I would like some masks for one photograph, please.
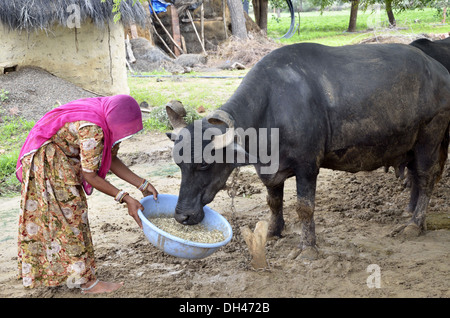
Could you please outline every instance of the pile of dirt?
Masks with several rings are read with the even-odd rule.
[[[7,99],[0,103],[0,116],[19,116],[28,120],[38,121],[45,113],[58,106],[80,98],[97,97],[98,95],[87,91],[67,81],[57,77],[42,69],[34,67],[25,67],[13,72],[0,75],[0,88],[7,92]]]

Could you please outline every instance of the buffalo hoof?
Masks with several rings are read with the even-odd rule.
[[[275,233],[268,231],[267,235],[267,239],[270,240],[275,240],[283,238],[282,234],[280,233],[282,232],[275,232]]]
[[[417,237],[421,234],[422,230],[416,224],[412,223],[411,223],[407,225],[403,231],[402,230],[401,236],[405,238],[412,238]]]
[[[412,222],[408,223],[400,226],[393,230],[389,236],[394,237],[398,237],[406,239],[417,237],[422,233],[422,229],[416,224]]]
[[[287,257],[288,259],[293,260],[297,258],[300,254],[302,251],[301,249],[297,248],[296,248],[290,252]]]
[[[304,260],[308,260],[312,261],[313,260],[317,260],[319,257],[319,253],[318,249],[314,246],[309,246],[303,248],[300,254],[296,259]]]
[[[271,222],[269,222],[268,234],[268,238],[281,238],[282,236],[282,232],[284,228],[284,220],[281,221],[283,222],[275,222],[271,220]]]
[[[411,217],[413,214],[413,212],[408,209],[406,209],[402,212],[401,217],[407,218],[411,218]]]

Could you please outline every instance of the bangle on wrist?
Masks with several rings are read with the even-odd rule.
[[[148,180],[144,179],[140,186],[138,188],[141,192],[145,191],[150,183],[149,184]]]
[[[123,200],[126,195],[128,195],[128,193],[123,190],[120,190],[116,196],[115,196],[114,200],[120,203],[123,203]]]
[[[121,203],[125,202],[123,201],[126,196],[130,194],[128,193],[126,191],[120,200],[120,204]]]

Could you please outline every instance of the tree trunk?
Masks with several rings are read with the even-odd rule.
[[[227,2],[230,12],[232,31],[233,36],[235,36],[240,39],[246,40],[248,38],[247,35],[247,31],[246,27],[242,1],[240,0],[227,0]]]
[[[349,25],[347,32],[354,32],[356,31],[356,27],[358,8],[360,0],[352,0],[351,3],[351,9]]]
[[[392,0],[385,0],[386,10],[388,17],[390,26],[393,27],[397,26],[396,25],[396,21],[392,10]]]
[[[267,29],[268,5],[269,1],[267,0],[252,0],[253,7],[254,11],[255,19],[256,24],[260,27],[260,29],[265,31],[267,34]]]

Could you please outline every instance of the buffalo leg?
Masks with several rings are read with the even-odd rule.
[[[426,214],[433,189],[435,184],[438,180],[442,172],[442,171],[437,161],[435,161],[435,164],[426,168],[418,167],[417,172],[412,172],[418,176],[412,179],[413,185],[412,189],[417,188],[417,198],[413,192],[412,197],[412,201],[409,206],[413,209],[413,214],[411,219],[407,225],[408,232],[416,232],[419,234],[426,229]]]
[[[284,228],[285,223],[283,216],[283,201],[284,183],[275,187],[267,187],[268,194],[267,197],[267,202],[270,208],[271,213],[270,215],[268,237],[275,236],[281,237],[281,233]]]
[[[422,231],[426,230],[426,214],[435,178],[425,177],[416,176],[416,172],[412,170],[412,174],[415,175],[411,180],[412,181],[411,194],[411,198],[408,209],[412,214],[412,218],[407,223],[400,226],[395,229],[392,234],[394,236],[400,233],[404,236],[409,237],[418,236]]]
[[[417,180],[412,181],[415,177],[411,171],[409,169],[408,176],[410,184],[410,201],[408,207],[407,212],[413,214],[417,205],[419,194],[419,189]]]
[[[302,251],[301,257],[314,259],[317,258],[315,227],[314,219],[315,193],[316,188],[317,174],[307,176],[303,175],[297,175],[296,179],[297,185],[297,201],[296,210],[301,224],[302,234],[300,248]]]
[[[426,214],[433,189],[435,185],[441,177],[447,157],[449,141],[448,134],[448,127],[442,134],[442,139],[441,143],[437,145],[430,142],[435,139],[431,137],[440,136],[432,130],[423,136],[429,138],[423,138],[416,146],[414,161],[410,164],[411,180],[411,199],[409,205],[409,210],[413,213],[412,217],[408,223],[395,230],[393,234],[395,235],[400,232],[407,236],[419,235],[422,231],[426,230]]]

